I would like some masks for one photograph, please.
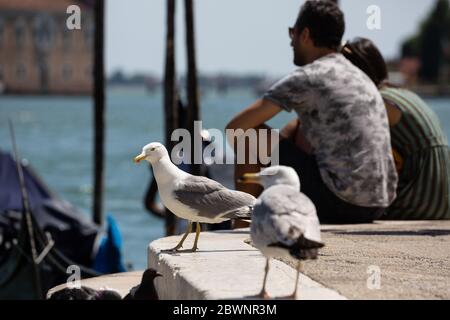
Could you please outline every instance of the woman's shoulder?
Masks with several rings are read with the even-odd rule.
[[[420,103],[426,104],[424,100],[416,93],[408,88],[396,86],[388,84],[388,85],[383,86],[380,90],[381,95],[384,97],[398,97],[402,99],[407,101],[414,100],[415,102],[420,101]]]
[[[440,122],[437,116],[430,106],[416,93],[406,88],[392,87],[387,86],[379,90],[384,100],[387,107],[394,105],[396,107],[402,112],[402,118],[407,115],[408,119],[412,120],[417,124],[421,124],[423,128],[428,128],[434,131],[438,130],[441,131]]]
[[[418,107],[422,109],[430,109],[425,101],[417,94],[411,90],[401,87],[389,86],[385,86],[380,89],[380,92],[384,100],[396,105],[402,109],[406,109],[408,110],[415,107],[416,108]]]

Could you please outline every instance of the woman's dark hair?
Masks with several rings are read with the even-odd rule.
[[[388,79],[388,72],[386,63],[381,53],[371,40],[364,38],[357,38],[352,41],[347,42],[341,49],[341,53],[356,66],[368,75],[378,88]]]
[[[300,33],[307,27],[310,31],[310,36],[315,46],[320,47],[325,47],[331,49],[337,49],[340,47],[345,28],[344,14],[334,2],[327,0],[309,0],[302,6],[295,25],[296,30]]]

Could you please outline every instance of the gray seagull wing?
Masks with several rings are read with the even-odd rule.
[[[221,184],[215,181],[205,177],[196,176],[192,176],[183,181],[173,192],[176,199],[185,205],[197,211],[198,216],[214,219],[219,217],[226,218],[241,218],[248,217],[250,209],[254,204],[256,200],[252,195],[242,192],[228,189]]]

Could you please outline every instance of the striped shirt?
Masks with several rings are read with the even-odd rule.
[[[450,154],[447,139],[441,127],[439,120],[435,114],[418,95],[405,89],[395,88],[382,88],[381,93],[383,98],[400,109],[402,116],[398,124],[391,128],[391,145],[400,155],[404,162],[400,173],[396,199],[388,209],[386,219],[393,220],[429,220],[450,219]]]

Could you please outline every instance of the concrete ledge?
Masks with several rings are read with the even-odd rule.
[[[264,273],[265,259],[258,250],[244,242],[250,238],[248,229],[234,231],[218,232],[205,232],[200,235],[199,250],[195,253],[186,252],[172,253],[161,253],[161,251],[175,246],[179,240],[179,236],[164,238],[152,242],[148,248],[148,267],[158,270],[163,276],[155,281],[156,286],[160,299],[210,299],[214,300],[231,299],[253,299],[260,292]],[[295,270],[281,261],[272,260],[268,277],[267,288],[272,297],[283,297],[292,293],[296,274]],[[299,300],[306,300],[327,299],[338,300],[345,299],[345,297],[301,274],[299,282]],[[192,233],[185,243],[185,248],[191,248],[194,236]],[[316,261],[308,261],[307,264],[313,265]]]
[[[327,246],[322,249],[318,260],[305,263],[305,273],[326,286],[320,284],[304,275],[300,276],[300,299],[395,299],[450,299],[450,269],[447,262],[450,258],[450,221],[422,221],[394,222],[382,221],[367,225],[356,225],[322,226],[322,237]],[[249,239],[248,230],[201,233],[199,244],[200,251],[195,253],[180,253],[174,254],[160,253],[161,249],[172,248],[179,240],[179,236],[160,239],[151,243],[148,249],[148,266],[157,270],[164,275],[154,281],[161,299],[253,299],[261,289],[265,259],[256,249],[244,242]],[[140,283],[142,271],[102,276],[81,281],[82,285],[98,290],[106,287],[117,290],[123,297],[130,289]],[[268,281],[268,289],[272,296],[281,297],[290,294],[294,288],[295,270],[282,262],[272,260]],[[367,266],[380,266],[382,279],[380,289],[373,290],[367,287]],[[186,249],[191,247],[194,235],[190,235],[185,244]],[[64,284],[50,290],[48,295],[65,287]],[[294,262],[286,261],[289,265]]]

